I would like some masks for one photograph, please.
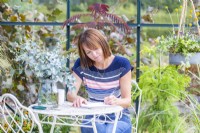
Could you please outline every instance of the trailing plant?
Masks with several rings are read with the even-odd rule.
[[[183,0],[182,11],[180,16],[179,23],[178,31],[176,32],[173,26],[173,32],[171,35],[167,36],[166,37],[162,36],[157,39],[158,43],[158,49],[165,52],[173,53],[180,53],[186,57],[189,57],[191,52],[192,53],[200,52],[200,42],[199,35],[200,37],[200,32],[197,15],[196,12],[194,5],[193,0]],[[192,32],[185,30],[186,21],[188,8],[188,4],[191,4],[192,12],[194,17],[193,20],[196,24],[196,34],[194,31]],[[194,24],[190,23],[188,25],[189,28],[193,28],[191,26]],[[170,14],[169,13],[172,23],[173,25],[173,21]],[[168,10],[168,7],[165,8]],[[191,18],[190,20],[192,20]]]
[[[184,33],[186,34],[182,35],[179,37],[176,35],[170,35],[166,37],[162,36],[161,37],[159,41],[158,49],[161,49],[163,51],[169,51],[171,53],[181,53],[186,56],[187,55],[190,53],[193,53],[200,52],[200,40],[199,36],[191,33]]]
[[[179,73],[176,68],[171,66],[166,66],[168,67],[160,67],[156,68],[144,67],[140,70],[144,71],[140,77],[139,85],[142,90],[143,94],[142,101],[146,104],[143,111],[141,113],[139,121],[139,128],[142,132],[146,131],[151,132],[175,132],[175,131],[180,133],[183,132],[186,127],[186,124],[182,117],[181,117],[177,107],[174,106],[174,102],[185,99],[185,96],[181,94],[181,92],[185,92],[185,88],[189,86],[190,80],[191,79],[187,76]]]
[[[27,42],[23,44],[15,46],[21,49],[16,57],[16,61],[20,63],[27,76],[32,76],[34,75],[41,81],[49,79],[54,81],[55,82],[60,82],[66,84],[66,85],[70,91],[71,90],[75,89],[73,85],[75,80],[75,79],[71,74],[70,70],[69,69],[66,65],[68,60],[67,59],[68,57],[63,55],[63,53],[61,45],[58,41],[53,41],[57,43],[55,45],[54,43],[52,47],[42,47],[41,45],[34,42]],[[31,72],[26,72],[29,71]]]

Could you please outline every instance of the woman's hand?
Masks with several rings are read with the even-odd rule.
[[[84,98],[80,96],[77,96],[75,100],[73,101],[73,105],[71,106],[77,107],[81,107],[82,104],[87,104],[87,100]]]
[[[110,105],[117,105],[118,98],[117,98],[113,95],[111,95],[104,98],[104,103]]]

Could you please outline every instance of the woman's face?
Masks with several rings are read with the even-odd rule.
[[[89,49],[88,47],[84,46],[83,47],[83,48],[87,56],[92,60],[97,63],[100,63],[104,61],[104,57],[102,48],[100,47],[99,47],[95,49]]]

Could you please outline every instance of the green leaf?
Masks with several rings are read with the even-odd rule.
[[[63,12],[57,8],[53,10],[52,15],[55,15],[56,16],[61,14]]]

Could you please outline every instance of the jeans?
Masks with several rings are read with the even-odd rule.
[[[123,114],[121,118],[120,118],[117,123],[116,132],[114,133],[131,133],[132,129],[132,126],[130,118],[126,115]],[[112,123],[108,123],[104,122],[100,123],[96,122],[95,125],[96,123],[97,132],[100,133],[112,133],[113,127],[114,124]],[[81,133],[93,133],[93,128],[91,128],[81,127]],[[115,119],[115,114],[111,114],[107,115],[113,120]],[[110,120],[104,117],[105,116],[100,116],[99,118],[100,120],[104,120],[106,119],[107,121]],[[94,117],[90,115],[88,117],[87,115],[85,119],[90,119]],[[87,124],[87,125],[91,125],[91,122]],[[82,123],[86,122],[87,121],[83,121]]]

